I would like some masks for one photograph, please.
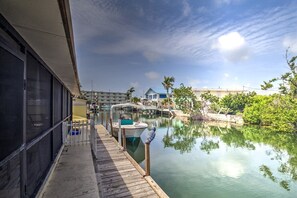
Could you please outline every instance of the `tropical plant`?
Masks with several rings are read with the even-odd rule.
[[[200,95],[201,101],[201,107],[203,114],[207,113],[210,109],[211,112],[216,112],[216,113],[221,111],[219,105],[219,97],[215,96],[210,93],[210,91],[206,91],[208,92],[203,93]]]
[[[135,92],[135,88],[133,87],[132,87],[128,89],[126,93],[126,99],[130,101],[132,97],[132,93]]]
[[[198,102],[196,95],[193,92],[191,87],[187,87],[183,85],[185,84],[180,84],[180,87],[173,90],[174,101],[177,108],[183,111],[183,113],[191,114],[195,113],[196,115],[198,112],[200,113],[201,104],[199,100]]]
[[[271,96],[255,96],[252,104],[244,109],[243,118],[245,123],[256,124],[263,126],[267,126],[276,132],[295,132],[297,129],[297,116],[296,118],[297,110],[297,99],[293,98],[289,95],[275,94]]]
[[[131,102],[136,104],[140,102],[142,100],[140,98],[136,97],[132,97],[131,100]]]
[[[253,101],[253,97],[257,94],[254,92],[248,92],[250,93],[245,93],[229,94],[223,97],[219,102],[221,107],[228,110],[228,111],[224,113],[236,114],[239,113],[243,113],[245,107],[250,105]]]
[[[169,92],[170,88],[171,90],[173,89],[173,85],[175,81],[175,78],[173,77],[168,77],[164,76],[164,82],[163,80],[162,84],[166,91],[167,97],[168,98],[170,98]]]
[[[289,59],[288,56],[288,48],[286,51],[286,60],[287,64],[289,67],[289,72],[287,72],[279,77],[275,78],[272,79],[267,82],[265,80],[263,85],[261,85],[261,89],[266,90],[271,88],[275,85],[272,84],[278,81],[279,81],[279,89],[280,93],[284,94],[289,95],[296,98],[297,96],[297,66],[296,64],[297,56],[294,56]]]

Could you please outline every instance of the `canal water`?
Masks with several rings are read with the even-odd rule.
[[[149,129],[145,130],[139,139],[129,140],[127,142],[128,153],[144,168],[144,144],[149,130],[154,126],[157,128],[155,138],[151,144],[151,176],[170,197],[190,197],[215,198],[236,197],[249,198],[254,197],[287,198],[297,198],[297,136],[292,134],[274,133],[267,129],[250,126],[237,127],[228,125],[224,123],[208,122],[184,122],[177,119],[173,119],[157,117],[139,117],[140,120],[149,124]]]

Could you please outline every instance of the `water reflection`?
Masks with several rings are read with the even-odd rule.
[[[272,150],[266,151],[266,155],[271,157],[269,159],[278,161],[278,165],[277,169],[272,171],[269,166],[264,164],[259,167],[259,171],[263,176],[280,185],[283,189],[290,190],[290,184],[297,181],[297,139],[296,134],[273,133],[267,129],[251,126],[238,127],[228,126],[223,127],[216,123],[183,123],[172,121],[167,124],[168,129],[163,138],[164,147],[171,147],[181,152],[179,153],[189,153],[195,146],[197,140],[201,140],[199,149],[209,154],[213,151],[219,149],[222,144],[227,145],[227,147],[236,148],[243,148],[249,150],[255,150],[257,145],[261,145],[262,144],[271,146]],[[225,159],[218,163],[219,171],[222,175],[226,175],[230,177],[237,178],[244,173],[244,167],[236,161],[229,161]],[[276,170],[276,174],[272,172]]]
[[[220,197],[230,197],[236,191],[247,193],[242,197],[266,197],[268,192],[273,191],[275,197],[295,197],[297,190],[297,134],[276,133],[272,132],[268,129],[251,126],[242,126],[244,127],[232,126],[224,123],[208,122],[183,122],[179,120],[159,117],[155,116],[137,117],[138,115],[134,119],[139,119],[149,125],[149,131],[153,126],[157,127],[156,138],[153,142],[151,148],[151,153],[153,157],[152,164],[152,173],[154,178],[163,189],[173,197],[180,197],[183,195],[190,197],[197,197],[195,193],[203,194],[203,197],[217,197],[209,194],[216,189],[221,192]],[[144,158],[144,144],[140,138],[133,141],[127,141],[128,153],[139,163],[143,162]],[[189,178],[200,178],[185,182],[181,182]],[[142,137],[146,136],[146,130]],[[199,184],[200,188],[194,188]],[[176,189],[172,186],[179,186]],[[281,188],[273,188],[278,186]]]
[[[140,163],[144,161],[145,157],[145,147],[143,141],[139,137],[137,138],[127,138],[126,141],[127,151],[134,160],[138,163]]]

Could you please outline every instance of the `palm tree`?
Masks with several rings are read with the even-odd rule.
[[[127,90],[126,95],[127,95],[127,99],[130,100],[132,96],[132,93],[135,92],[135,88],[133,87],[131,87],[131,88]]]
[[[173,88],[173,84],[175,80],[175,78],[173,77],[168,77],[164,76],[164,81],[162,83],[163,86],[166,90],[168,100],[170,101],[169,89],[172,89]]]

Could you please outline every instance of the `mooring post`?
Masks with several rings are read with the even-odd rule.
[[[119,119],[118,122],[119,127],[118,134],[118,143],[121,147],[121,133],[122,135],[121,130],[121,119]]]
[[[146,142],[145,145],[145,174],[146,176],[150,176],[150,142]]]
[[[109,121],[108,117],[108,113],[106,113],[106,121],[105,119],[106,125],[106,130],[108,130],[108,121]]]
[[[110,120],[110,128],[111,126],[110,131],[112,138],[114,136],[113,131],[113,125],[111,117]]]
[[[103,116],[103,112],[101,112],[101,123],[103,126],[103,118],[104,120]]]
[[[146,139],[145,146],[145,176],[150,176],[150,144],[155,137],[155,133],[156,129],[155,126],[148,134],[147,141]]]
[[[123,137],[122,136],[123,139],[123,150],[126,151],[126,139],[125,128],[122,129]]]

